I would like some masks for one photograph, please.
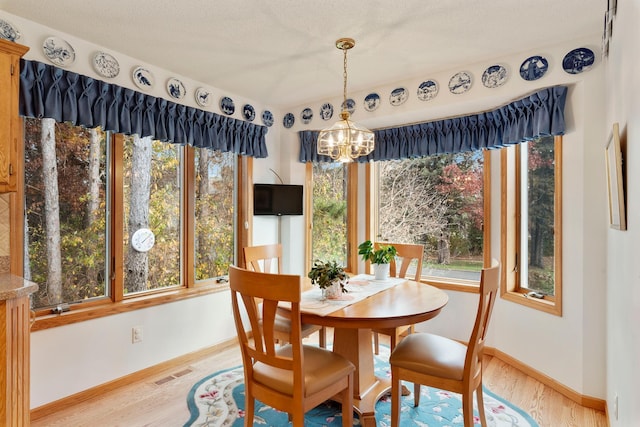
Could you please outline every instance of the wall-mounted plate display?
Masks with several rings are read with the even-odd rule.
[[[204,108],[210,106],[211,102],[212,96],[211,92],[204,88],[201,87],[196,89],[194,96],[196,103],[200,106]]]
[[[595,55],[593,51],[587,48],[577,48],[566,54],[562,63],[564,71],[570,74],[578,74],[591,69],[595,61]]]
[[[222,112],[228,115],[232,115],[235,111],[235,107],[234,102],[230,97],[224,97],[220,98],[220,102],[219,106]]]
[[[96,72],[100,75],[106,78],[113,78],[117,76],[120,71],[120,67],[118,62],[115,57],[105,52],[97,52],[93,58],[93,66]]]
[[[380,96],[376,93],[370,93],[365,97],[364,102],[364,106],[365,110],[371,112],[375,110],[379,107],[380,103]]]
[[[482,82],[485,87],[490,88],[496,88],[501,86],[506,82],[508,78],[508,74],[506,69],[504,66],[496,64],[489,67],[485,70],[482,76]]]
[[[470,73],[463,71],[461,71],[452,76],[449,82],[448,86],[451,93],[456,94],[461,94],[467,92],[471,88],[472,84],[472,77]]]
[[[243,117],[248,121],[253,121],[255,118],[255,110],[253,106],[249,104],[245,104],[243,107]]]
[[[265,126],[270,127],[273,125],[274,121],[273,115],[270,111],[266,110],[262,112],[262,121]]]
[[[351,116],[354,113],[355,109],[355,102],[353,99],[349,98],[341,104],[341,111],[348,111]]]
[[[408,98],[408,93],[407,89],[403,87],[400,87],[395,89],[391,92],[389,100],[391,105],[394,106],[398,106],[403,104]]]
[[[179,79],[175,78],[171,78],[167,81],[166,88],[167,91],[171,97],[178,100],[183,98],[186,93],[186,89],[183,83]]]
[[[426,80],[419,85],[417,92],[417,96],[419,100],[424,101],[428,101],[434,98],[438,94],[439,88],[438,83],[434,80]]]
[[[295,118],[293,114],[291,113],[286,113],[283,119],[283,123],[284,127],[288,129],[292,127],[293,126],[295,122]]]
[[[133,70],[132,74],[132,78],[135,85],[141,89],[145,90],[153,87],[155,82],[153,74],[147,69],[143,67],[138,67]]]
[[[4,19],[0,19],[0,38],[14,42],[20,38],[21,34],[19,30],[12,24]]]
[[[332,104],[328,103],[324,103],[321,107],[320,112],[321,118],[326,121],[327,120],[331,119],[333,115],[333,108]]]
[[[66,41],[60,38],[53,36],[47,38],[44,42],[42,47],[45,55],[52,63],[61,67],[66,67],[72,64],[75,60],[75,52],[71,45]]]
[[[521,64],[519,72],[522,78],[527,81],[533,81],[543,77],[548,70],[548,63],[547,59],[541,56],[536,55],[528,58]]]
[[[311,108],[306,108],[302,110],[301,115],[301,120],[303,124],[309,124],[313,117],[313,112]]]

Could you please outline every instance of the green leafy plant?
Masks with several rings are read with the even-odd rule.
[[[310,272],[309,271],[308,276],[311,280],[313,285],[316,285],[322,289],[328,288],[330,286],[338,279],[340,283],[342,292],[347,292],[344,286],[346,284],[348,277],[342,266],[338,265],[336,261],[325,261],[315,260]]]
[[[374,264],[386,264],[390,263],[392,259],[396,256],[397,252],[396,248],[392,245],[380,245],[379,249],[375,250],[373,244],[369,239],[358,246],[359,253],[357,254],[362,255],[362,259],[365,261],[369,261]]]

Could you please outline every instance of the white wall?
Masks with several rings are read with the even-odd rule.
[[[634,397],[631,378],[624,378],[623,371],[632,369],[634,360],[638,360],[638,339],[631,344],[625,340],[626,322],[637,318],[638,291],[636,285],[634,304],[620,291],[609,298],[617,313],[609,318],[609,380],[605,379],[605,255],[606,213],[602,149],[608,122],[604,123],[603,63],[599,57],[592,71],[571,76],[561,69],[561,58],[572,48],[586,46],[599,53],[600,35],[593,38],[531,51],[467,66],[475,79],[472,89],[463,95],[452,95],[446,88],[449,77],[459,70],[449,70],[348,95],[359,102],[352,119],[372,128],[429,120],[492,109],[543,87],[561,84],[572,84],[566,108],[568,127],[564,145],[564,312],[562,317],[553,316],[499,299],[494,315],[490,344],[583,394],[599,398],[610,398],[612,390],[605,391],[605,384],[621,393],[621,414],[634,415],[629,400]],[[221,342],[235,335],[227,292],[206,296],[32,333],[32,407],[36,407],[186,353]],[[304,128],[319,129],[334,121],[322,122],[317,113],[309,125],[282,129],[281,118],[286,111],[273,111],[277,119],[267,137],[270,158],[254,160],[254,182],[279,182],[269,170],[274,169],[286,183],[304,184],[304,165],[297,162],[298,150],[297,131]],[[285,269],[303,275],[304,217],[292,217],[279,221],[274,218],[254,218],[253,231],[255,245],[281,240],[285,248]],[[476,303],[472,294],[450,292],[449,304],[440,316],[419,327],[461,339],[467,339]],[[607,233],[617,272],[609,273],[608,284],[626,291],[639,275],[630,265],[633,247],[632,224],[628,233]],[[40,40],[52,31],[16,17],[8,17],[23,30],[23,42],[33,47],[27,58],[41,60]],[[534,54],[544,55],[550,62],[549,72],[539,81],[527,82],[518,77],[518,69],[523,60]],[[511,75],[505,86],[488,90],[479,82],[483,69],[495,63],[505,64]],[[440,94],[430,102],[419,101],[414,94],[418,84],[428,78],[436,79],[440,85]],[[402,84],[410,90],[409,100],[399,108],[388,105],[388,93]],[[123,72],[113,83],[134,88],[128,73],[139,61],[119,55]],[[300,111],[309,105],[316,113],[323,101],[330,101],[336,107],[341,104],[340,87],[336,87],[335,97],[289,109],[298,119]],[[366,113],[362,104],[365,95],[374,91],[380,94],[383,102],[376,112]],[[131,327],[139,325],[144,327],[144,342],[131,345]],[[67,40],[85,53],[99,48],[67,35]],[[615,111],[621,118],[632,117],[632,106],[617,105]],[[153,69],[158,83],[173,75],[170,71]],[[94,75],[88,64],[76,64],[80,73]],[[494,217],[492,241],[497,242],[498,219]],[[152,94],[166,97],[162,84]],[[235,99],[238,106],[250,101],[225,93]],[[637,202],[631,199],[629,212],[637,212]],[[620,82],[616,99],[625,99]],[[182,77],[187,86],[199,84]],[[618,350],[628,350],[628,356],[619,356]],[[257,112],[268,107],[253,104]],[[494,181],[494,199],[500,193]],[[211,87],[217,97],[224,91]],[[195,106],[192,99],[185,99],[186,104]],[[498,256],[498,246],[494,244],[494,256]],[[639,130],[629,124],[635,136]],[[636,9],[630,19],[639,17]],[[626,83],[638,85],[628,77]]]
[[[638,221],[640,214],[640,151],[638,143],[640,139],[640,81],[640,53],[637,48],[640,37],[640,2],[636,1],[618,1],[618,11],[614,21],[613,32],[608,61],[606,65],[606,84],[605,124],[609,133],[613,122],[619,122],[623,144],[627,146],[624,158],[626,173],[627,231],[607,229],[607,281],[602,285],[606,287],[607,320],[607,366],[606,373],[608,410],[612,427],[623,427],[637,425],[640,418],[640,340],[640,263],[637,258],[640,253],[640,229]],[[615,417],[615,399],[618,395],[618,418]]]

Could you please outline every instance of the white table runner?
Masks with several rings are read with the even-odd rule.
[[[399,278],[390,278],[384,281],[375,280],[373,275],[360,274],[350,278],[346,288],[348,292],[343,294],[341,299],[331,299],[321,300],[322,293],[320,288],[315,287],[302,293],[302,298],[300,306],[300,312],[324,316],[365,299],[377,293],[390,288],[406,281],[405,279]]]

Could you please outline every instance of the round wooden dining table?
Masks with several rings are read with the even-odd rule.
[[[302,322],[334,328],[333,351],[345,357],[356,366],[354,381],[354,409],[360,415],[361,425],[375,427],[375,404],[380,397],[390,389],[390,379],[377,377],[374,373],[374,358],[372,342],[372,329],[393,328],[419,323],[437,316],[448,301],[447,293],[435,287],[413,281],[408,280],[328,314],[301,313]]]

